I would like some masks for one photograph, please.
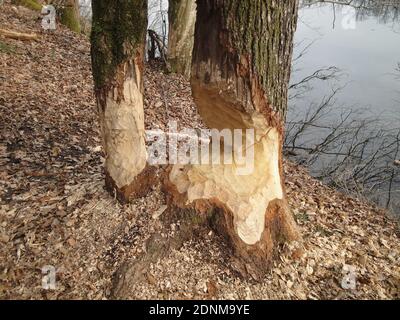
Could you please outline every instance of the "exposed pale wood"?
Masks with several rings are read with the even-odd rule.
[[[2,36],[6,38],[17,39],[15,40],[31,41],[35,41],[39,39],[39,37],[37,34],[33,33],[22,33],[14,31],[12,31],[4,29],[0,29],[0,36]]]
[[[121,202],[126,202],[135,197],[145,195],[152,180],[147,164],[147,155],[145,143],[143,96],[144,49],[147,21],[147,0],[126,0],[117,2],[99,1],[93,2],[92,53],[92,68],[104,148],[106,155],[106,186],[112,195],[117,197]]]

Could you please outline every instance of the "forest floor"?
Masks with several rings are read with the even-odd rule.
[[[146,242],[153,233],[172,238],[180,223],[165,226],[157,216],[165,207],[165,198],[158,184],[146,197],[123,207],[104,190],[103,157],[97,119],[90,65],[90,47],[87,37],[74,34],[60,26],[53,32],[42,33],[37,14],[21,7],[13,8],[7,0],[0,10],[0,28],[23,32],[36,32],[40,34],[40,41],[22,41],[0,38],[0,298],[13,299],[108,299],[113,291],[113,277],[124,261],[135,260],[146,251]],[[337,192],[311,177],[304,168],[285,161],[286,186],[290,205],[303,236],[304,254],[294,257],[282,255],[262,281],[244,280],[233,272],[229,264],[229,252],[220,237],[206,228],[194,238],[149,266],[145,279],[135,284],[131,292],[120,298],[149,299],[389,299],[400,299],[400,237],[398,224],[383,211],[366,202]],[[180,76],[166,75],[156,66],[147,66],[145,78],[145,127],[166,129],[167,120],[176,119],[181,127],[202,127],[192,99],[189,83]],[[55,266],[57,274],[55,291],[42,288],[43,266]],[[341,286],[346,264],[355,268],[356,288],[348,291]]]

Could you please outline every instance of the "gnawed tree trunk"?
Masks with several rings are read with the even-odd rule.
[[[192,52],[193,48],[196,13],[196,5],[195,0],[169,0],[169,11],[168,9],[169,27],[168,52],[168,56],[172,71],[178,73],[182,74],[189,78],[190,74]]]
[[[231,164],[174,166],[170,171],[168,190],[173,196],[173,203],[181,208],[194,209],[201,214],[210,215],[219,232],[225,235],[232,245],[237,256],[241,258],[249,273],[253,274],[263,270],[268,266],[279,245],[287,241],[298,239],[299,235],[292,216],[286,204],[282,164],[282,147],[293,41],[293,37],[296,25],[298,0],[281,1],[269,0],[205,0],[197,2],[197,16],[191,80],[193,95],[201,116],[209,127],[217,129],[255,129],[254,153],[254,168],[249,174],[238,175],[237,169],[241,167],[236,157]]]
[[[148,188],[152,183],[147,168],[147,156],[145,142],[143,101],[143,85],[144,51],[147,22],[147,0],[129,0],[117,1],[98,0],[92,1],[93,15],[93,21],[91,41],[92,47],[92,65],[97,103],[106,158],[106,187],[122,201],[128,201],[133,197],[137,197],[146,193]]]
[[[75,32],[80,33],[81,29],[80,25],[79,2],[79,0],[64,0],[61,5],[57,10],[59,14],[61,23],[66,26],[71,30]]]

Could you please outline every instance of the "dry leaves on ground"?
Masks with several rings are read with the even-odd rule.
[[[146,240],[154,233],[172,237],[180,222],[170,226],[163,225],[158,218],[165,210],[165,199],[158,184],[147,197],[123,207],[103,190],[103,160],[91,79],[89,42],[85,37],[76,35],[61,27],[54,32],[45,33],[41,29],[37,14],[21,7],[15,8],[6,1],[0,13],[0,27],[21,32],[35,32],[40,34],[40,41],[31,42],[0,38],[0,166],[0,190],[1,194],[0,223],[0,298],[36,298],[55,299],[82,298],[103,299],[109,297],[114,273],[125,259],[137,259],[146,249]],[[150,266],[145,282],[138,283],[129,297],[137,299],[163,298],[230,299],[388,299],[399,298],[400,286],[400,246],[398,226],[380,210],[364,202],[336,192],[310,177],[305,169],[286,161],[285,168],[287,191],[291,206],[304,238],[304,253],[300,251],[289,257],[284,254],[261,283],[242,280],[233,273],[229,263],[229,251],[219,237],[208,230]],[[147,67],[145,79],[145,111],[147,129],[167,129],[167,120],[176,119],[180,126],[198,128],[203,126],[193,103],[189,83],[179,76],[164,74],[157,65]],[[42,266],[55,265],[57,272],[57,290],[47,291],[42,288]],[[358,285],[355,290],[342,289],[344,265],[354,266]]]

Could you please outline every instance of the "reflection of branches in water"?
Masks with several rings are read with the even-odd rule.
[[[391,23],[400,22],[400,0],[330,0],[303,0],[301,3],[301,8],[307,7],[320,4],[321,5],[332,4],[340,6],[349,6],[353,7],[356,11],[356,17],[357,21],[363,21],[371,17],[377,18],[379,23],[387,24]]]
[[[305,56],[310,48],[317,40],[316,39],[309,42],[309,43],[304,45],[304,49],[303,47],[298,54],[292,58],[292,66],[295,66],[302,57]],[[303,40],[299,42],[294,44],[295,49],[297,49],[299,47],[303,46],[303,44],[308,40]]]
[[[312,84],[311,86],[312,81],[316,80],[325,81],[336,79],[340,76],[340,70],[333,66],[332,67],[322,68],[317,70],[312,74],[295,83],[294,83],[289,86],[290,94],[289,99],[295,99],[299,98],[303,96],[312,89]]]
[[[343,190],[365,196],[383,206],[400,211],[400,128],[391,128],[379,117],[373,116],[366,118],[366,109],[340,108],[337,104],[336,97],[345,86],[343,82],[344,73],[336,67],[325,67],[318,70],[300,80],[292,81],[289,87],[289,110],[290,118],[286,124],[286,134],[284,144],[286,154],[293,156],[295,160],[309,167],[314,175],[330,184]],[[328,86],[334,88],[318,104],[312,103],[304,115],[304,109],[296,107],[296,103],[309,94],[316,81],[326,81]],[[301,59],[306,55],[313,42],[302,41],[296,47],[305,47],[293,59],[293,75],[298,72]],[[395,70],[400,80],[400,62]]]
[[[289,86],[289,100],[293,101],[302,97],[313,89],[313,82],[318,81],[325,81],[329,82],[333,81],[337,81],[344,75],[341,70],[334,66],[324,67],[317,70],[311,74],[302,79],[295,82],[292,81]],[[297,66],[300,61],[308,52],[310,48],[317,40],[310,41],[304,40],[295,44],[296,49],[299,48],[297,55],[293,57],[292,62],[292,74],[295,74],[301,70]]]
[[[400,168],[397,164],[397,159],[400,154],[400,128],[382,129],[386,127],[376,117],[364,118],[365,110],[359,110],[343,109],[337,121],[332,121],[332,115],[337,113],[335,97],[342,88],[334,89],[331,94],[323,98],[320,104],[311,106],[302,120],[292,121],[287,121],[287,133],[285,139],[285,150],[288,155],[295,156],[302,163],[312,168],[317,177],[324,180],[334,186],[346,191],[356,193],[376,200],[379,204],[394,208],[400,208],[399,195],[400,177]]]

